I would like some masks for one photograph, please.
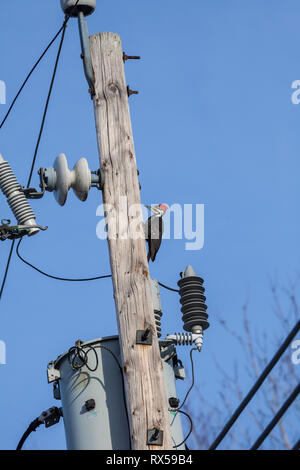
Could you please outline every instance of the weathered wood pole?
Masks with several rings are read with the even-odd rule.
[[[125,386],[131,433],[132,448],[136,450],[157,450],[172,449],[172,444],[167,401],[165,395],[163,371],[156,331],[145,242],[143,237],[142,212],[133,137],[128,100],[127,86],[125,78],[121,39],[117,34],[106,32],[91,36],[90,43],[92,62],[95,78],[95,86],[94,107],[100,162],[104,175],[103,199],[107,226],[109,250],[115,302],[122,356]],[[136,331],[148,328],[153,332],[153,345],[136,345]],[[163,431],[163,446],[147,444],[147,430],[158,429]],[[139,237],[132,237],[133,226],[138,227]]]

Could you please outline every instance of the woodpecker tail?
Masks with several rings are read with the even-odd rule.
[[[149,249],[147,256],[148,264],[150,260],[150,251]]]

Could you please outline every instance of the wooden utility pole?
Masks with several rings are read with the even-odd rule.
[[[120,37],[113,33],[101,33],[90,37],[91,56],[95,79],[94,106],[100,163],[104,176],[103,199],[107,226],[109,250],[119,334],[131,435],[132,448],[136,450],[172,450],[172,444],[168,408],[165,392],[162,364],[156,331],[145,242],[143,238],[142,213],[135,154],[124,69],[122,44]],[[137,344],[137,330],[147,330],[149,327],[152,333],[152,345]],[[131,227],[138,226],[141,237],[137,239],[132,238]],[[164,432],[162,446],[157,446],[158,442],[155,438],[161,436],[160,430]],[[153,441],[149,437],[149,430],[157,429]]]

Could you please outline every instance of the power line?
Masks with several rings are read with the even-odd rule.
[[[192,358],[193,351],[197,351],[197,348],[192,348],[190,352],[191,369],[192,373],[192,381],[191,385],[186,394],[184,399],[179,407],[175,410],[179,412],[184,405],[190,393],[194,386],[195,380],[194,371],[194,367],[193,356]]]
[[[111,278],[113,276],[110,274],[97,276],[93,277],[85,278],[69,278],[61,277],[47,273],[38,268],[24,258],[20,253],[19,249],[22,239],[20,239],[17,245],[16,252],[17,255],[22,262],[44,276],[55,280],[71,282],[82,282],[98,280],[107,278]],[[193,366],[193,362],[191,357],[192,368]],[[172,291],[174,289],[168,288]]]
[[[14,247],[15,241],[14,239],[11,244],[11,246],[8,259],[6,266],[5,272],[1,287],[0,294],[0,301],[1,299],[4,288],[7,276],[10,263]]]
[[[181,443],[175,446],[172,447],[176,449],[185,443],[191,434],[193,430],[193,423],[192,419],[189,414],[181,410],[178,409],[174,411],[176,411],[186,416],[188,419],[190,423],[190,429],[187,435]]]
[[[61,32],[62,32],[62,35],[56,58],[53,72],[47,97],[44,109],[42,121],[36,145],[27,185],[27,189],[30,184],[40,142],[43,130],[50,100],[53,88],[55,78],[60,57],[66,29],[67,25],[72,13],[80,0],[77,0],[76,4],[70,14],[66,16],[62,26],[54,37],[50,42],[44,51],[27,76],[25,80],[20,88],[3,120],[0,125],[0,129],[2,128],[22,91],[33,72],[44,56]],[[10,251],[6,267],[3,281],[1,287],[0,296],[1,300],[7,277],[14,247],[15,241],[13,240]]]
[[[98,280],[99,279],[109,278],[113,277],[110,275],[106,275],[88,278],[65,278],[52,275],[46,273],[33,265],[23,258],[20,254],[19,249],[22,239],[19,240],[16,250],[17,255],[21,261],[27,265],[41,274],[49,278],[51,278],[57,280],[71,282],[81,282]]]
[[[295,388],[291,395],[287,399],[266,428],[261,434],[259,437],[250,449],[251,450],[257,450],[272,430],[282,417],[289,407],[294,401],[300,392],[300,382]]]
[[[51,80],[50,86],[47,97],[42,120],[36,145],[30,172],[27,184],[27,188],[29,188],[36,159],[44,127],[46,117],[53,88],[53,86],[56,75],[58,64],[60,58],[62,47],[64,41],[67,24],[65,21],[62,30],[62,35],[57,54],[54,68]]]
[[[67,24],[69,20],[79,1],[80,0],[77,0],[77,1],[69,15],[66,15],[63,24],[53,38],[49,43],[44,50],[41,55],[35,63],[28,74],[25,79],[14,98],[6,114],[1,122],[0,126],[0,130],[1,129],[9,116],[16,102],[23,90],[25,86],[32,74],[39,64],[45,55],[56,40],[62,31],[63,31]]]
[[[60,34],[64,27],[65,26],[62,26],[47,46],[43,52],[30,71],[19,89],[10,106],[7,112],[0,125],[0,129],[1,129],[11,112],[18,98],[23,90],[25,86],[32,74],[39,64],[52,45]]]
[[[300,328],[300,319],[296,324],[280,347],[277,351],[272,359],[266,367],[251,389],[246,396],[222,430],[208,450],[215,450],[220,443],[236,421],[242,412],[256,393],[268,375],[277,363],[280,358],[287,348],[294,337],[298,332]]]
[[[166,289],[174,292],[178,292],[179,294],[179,290],[169,287],[165,285],[160,282],[157,283],[162,287]]]

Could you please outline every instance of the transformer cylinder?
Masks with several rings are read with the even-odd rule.
[[[114,336],[88,342],[81,345],[83,361],[88,363],[76,370],[76,360],[67,353],[59,357],[55,363],[55,368],[60,371],[59,387],[62,406],[67,446],[68,450],[130,450],[130,436],[126,412],[122,375],[116,359],[120,362],[120,349],[118,337]],[[166,399],[177,396],[172,360],[163,362],[166,395]],[[174,446],[181,443],[184,439],[182,430],[180,414],[170,410],[170,421]],[[177,450],[184,450],[186,445],[182,444]]]

